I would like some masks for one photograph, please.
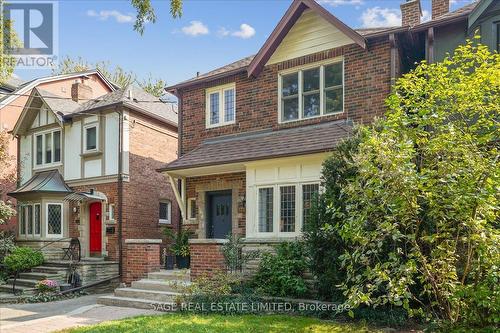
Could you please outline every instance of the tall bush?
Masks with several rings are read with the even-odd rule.
[[[500,314],[498,281],[500,257],[500,241],[498,204],[500,197],[499,129],[500,93],[500,54],[490,53],[486,47],[469,42],[456,50],[453,56],[434,64],[422,63],[413,71],[398,80],[393,92],[387,100],[388,110],[385,120],[379,122],[359,144],[356,152],[348,163],[357,172],[341,188],[339,194],[344,200],[338,233],[349,246],[340,258],[346,277],[342,287],[349,303],[355,306],[362,304],[377,306],[389,304],[402,306],[412,315],[425,315],[455,323],[460,322],[480,326],[498,324]]]

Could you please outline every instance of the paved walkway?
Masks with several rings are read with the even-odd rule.
[[[28,304],[4,304],[0,306],[0,333],[24,333],[28,332],[33,333],[40,333],[51,332],[61,330],[66,328],[96,324],[104,321],[113,320],[141,315],[162,314],[151,310],[144,310],[129,308],[97,305],[96,300],[100,295],[90,295],[56,302]]]

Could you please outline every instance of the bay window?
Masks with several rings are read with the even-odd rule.
[[[235,123],[236,103],[236,98],[235,83],[211,88],[206,90],[206,127],[209,128],[227,125]]]
[[[23,236],[40,236],[41,232],[41,222],[40,217],[41,207],[39,203],[33,204],[23,204],[19,205],[18,224],[19,222],[19,234]]]
[[[302,69],[291,72],[287,71],[280,74],[279,87],[279,114],[280,122],[294,121],[343,112],[343,61],[336,61]]]
[[[62,236],[63,232],[63,213],[62,209],[63,205],[60,203],[47,203],[46,208],[46,231],[47,237]]]
[[[60,129],[33,135],[35,143],[34,145],[35,165],[37,167],[51,166],[50,165],[61,162],[61,131]]]

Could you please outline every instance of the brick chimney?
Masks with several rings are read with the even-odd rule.
[[[449,12],[450,3],[449,0],[432,0],[432,19],[436,19]]]
[[[420,23],[422,14],[420,0],[408,0],[400,5],[402,17],[402,26],[412,26],[416,25]]]
[[[84,83],[84,81],[78,79],[72,84],[71,89],[71,96],[72,100],[78,103],[83,103],[93,98],[92,88]]]

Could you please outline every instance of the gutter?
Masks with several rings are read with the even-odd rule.
[[[119,118],[119,126],[118,159],[118,187],[117,191],[118,197],[118,237],[119,275],[121,277],[123,273],[123,257],[122,259],[123,249],[122,239],[123,209],[123,114],[121,110],[117,110]]]

